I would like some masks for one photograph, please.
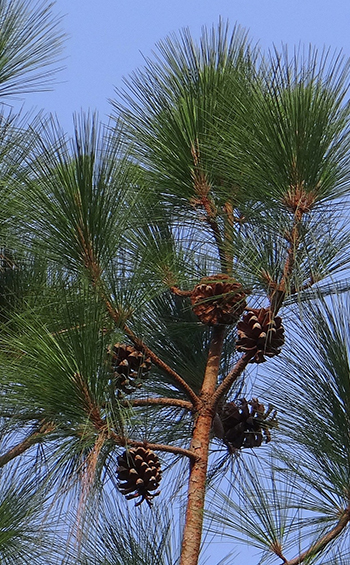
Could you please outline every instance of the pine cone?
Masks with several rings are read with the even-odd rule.
[[[242,448],[250,448],[262,446],[263,440],[266,444],[271,440],[270,429],[277,426],[276,413],[270,406],[266,412],[263,404],[259,403],[258,399],[253,399],[249,402],[243,398],[238,401],[226,403],[219,415],[224,429],[224,440],[230,451]]]
[[[140,505],[144,500],[151,506],[151,501],[154,497],[159,495],[160,491],[153,493],[149,492],[157,489],[161,480],[161,474],[160,463],[157,455],[149,449],[142,447],[136,447],[124,452],[118,459],[118,478],[120,482],[119,487],[120,492],[129,500],[134,498],[141,497],[140,501],[136,503],[136,506]]]
[[[250,362],[261,363],[266,361],[265,357],[273,357],[281,352],[281,347],[284,343],[284,329],[281,317],[277,316],[274,317],[269,309],[262,308],[249,311],[237,325],[238,333],[238,339],[236,343],[237,350],[241,352],[254,352],[254,356]]]
[[[114,375],[116,388],[127,394],[131,393],[141,386],[141,379],[145,378],[149,372],[151,367],[151,360],[142,353],[130,345],[122,344],[118,343],[114,345],[112,353],[112,367]]]
[[[203,278],[191,293],[191,300],[193,312],[195,313],[203,324],[212,326],[222,324],[231,325],[237,322],[246,307],[246,295],[242,285],[226,274],[220,274]]]

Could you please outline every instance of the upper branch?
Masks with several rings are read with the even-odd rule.
[[[236,363],[232,370],[228,374],[223,381],[216,390],[211,399],[211,404],[213,408],[215,408],[220,399],[228,392],[232,385],[242,373],[245,368],[254,354],[250,352],[244,354]]]
[[[188,397],[194,404],[197,404],[199,400],[197,396],[193,390],[180,375],[170,367],[161,359],[139,338],[135,334],[126,324],[123,324],[123,329],[126,334],[132,341],[137,348],[151,358],[152,362],[172,378],[178,386]],[[101,278],[101,269],[94,255],[91,243],[84,241],[83,247],[84,251],[84,263],[90,274],[94,286],[99,292],[106,305],[109,314],[116,324],[120,325],[120,316],[111,303],[103,287],[103,284]]]
[[[289,211],[293,213],[293,223],[290,231],[284,234],[288,243],[287,254],[280,282],[271,280],[269,284],[271,310],[276,314],[282,305],[288,289],[295,265],[296,255],[300,245],[301,238],[301,234],[300,230],[304,214],[309,212],[315,202],[315,194],[312,192],[306,193],[301,182],[292,187],[284,197],[283,202]]]
[[[194,188],[199,198],[192,198],[191,202],[194,207],[201,206],[205,212],[205,220],[208,224],[213,234],[218,250],[222,271],[227,273],[227,260],[225,255],[222,237],[216,218],[217,218],[217,210],[214,202],[210,199],[209,194],[211,187],[206,175],[201,168],[198,141],[192,145],[191,150],[194,166],[192,174]]]
[[[206,214],[205,219],[211,230],[213,234],[218,251],[220,260],[221,267],[223,272],[227,272],[227,259],[224,251],[224,247],[222,237],[220,231],[219,226],[216,219],[216,210],[214,207],[213,203],[209,200],[208,196],[202,196],[198,199],[193,199],[192,202],[195,206],[199,204],[204,208]]]

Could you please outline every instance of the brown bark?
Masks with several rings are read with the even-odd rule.
[[[196,415],[191,444],[191,450],[197,458],[191,466],[189,482],[187,508],[180,565],[197,565],[199,556],[202,532],[208,459],[211,424],[214,413],[210,402],[216,387],[222,349],[225,332],[225,328],[221,326],[214,327],[200,398],[201,404]]]
[[[120,403],[126,407],[149,406],[153,405],[164,406],[171,406],[183,408],[184,410],[193,411],[194,407],[192,403],[184,400],[175,398],[151,397],[150,398],[146,398],[130,400],[124,400]]]

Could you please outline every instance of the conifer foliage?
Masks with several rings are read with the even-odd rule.
[[[53,117],[22,120],[2,109],[0,124],[1,223],[0,302],[0,424],[1,428],[0,561],[6,565],[22,562],[83,565],[149,564],[196,565],[207,558],[203,530],[246,541],[269,562],[282,565],[346,563],[349,559],[350,505],[350,383],[347,303],[350,238],[346,218],[350,179],[349,62],[332,51],[261,52],[238,26],[232,29],[221,20],[196,40],[187,29],[158,43],[158,54],[132,75],[113,101],[111,123],[104,125],[91,113],[74,116],[74,135],[67,135]],[[6,32],[0,54],[0,96],[42,85],[62,37],[50,5],[8,0],[0,3],[0,14]]]

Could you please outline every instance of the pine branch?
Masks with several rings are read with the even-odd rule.
[[[118,434],[109,428],[107,421],[103,418],[102,418],[99,407],[94,401],[85,383],[80,375],[76,373],[76,380],[79,385],[84,397],[86,411],[90,420],[97,431],[108,439],[113,441],[120,446],[143,447],[147,446],[149,449],[167,452],[188,457],[193,460],[196,458],[195,454],[191,451],[180,447],[162,444],[156,444],[140,441],[132,440],[125,436]]]
[[[164,444],[151,443],[146,441],[141,441],[133,440],[128,437],[120,435],[109,429],[106,421],[101,418],[100,420],[94,419],[93,423],[95,427],[100,433],[104,433],[106,439],[111,440],[117,445],[125,447],[146,447],[154,451],[159,451],[171,453],[175,455],[184,456],[196,461],[196,454],[192,451],[181,447]]]
[[[146,398],[130,400],[125,400],[121,402],[122,406],[128,407],[157,405],[162,406],[174,406],[182,408],[189,411],[193,411],[194,407],[192,403],[181,399],[173,398],[168,398],[159,397],[155,398]]]
[[[243,355],[237,362],[233,368],[224,379],[223,381],[216,390],[211,399],[211,407],[215,408],[220,399],[227,393],[233,384],[242,373],[246,367],[250,360],[254,355],[251,351]]]
[[[215,217],[210,217],[208,211],[206,220],[211,229],[212,230],[217,247],[219,255],[222,272],[225,273],[227,272],[227,259],[225,254],[223,250],[223,243],[221,235],[218,224]]]
[[[135,447],[145,447],[154,451],[159,451],[171,453],[175,455],[178,455],[187,457],[193,461],[196,461],[197,457],[195,453],[192,451],[181,447],[164,444],[151,443],[143,441],[139,441],[131,440],[127,438],[119,438],[121,442],[117,444],[120,445]]]
[[[306,193],[303,187],[296,183],[285,196],[283,201],[289,211],[293,212],[294,216],[291,230],[285,236],[288,242],[287,255],[281,280],[279,283],[273,280],[269,283],[271,311],[276,315],[283,304],[293,271],[297,252],[299,247],[301,238],[300,233],[300,229],[304,214],[310,211],[315,201],[315,195],[312,193]]]
[[[151,350],[141,339],[137,337],[131,329],[124,323],[121,327],[127,335],[138,349],[147,355],[155,365],[171,377],[182,391],[187,395],[194,405],[198,405],[199,399],[193,390],[180,375],[170,367]],[[81,239],[81,243],[84,250],[84,263],[90,274],[93,285],[97,289],[106,305],[108,312],[115,323],[119,325],[121,321],[119,313],[113,307],[105,292],[101,278],[101,270],[93,252],[92,244],[84,237],[83,233],[78,233]]]
[[[171,292],[177,296],[184,297],[191,297],[192,293],[192,291],[185,291],[180,289],[176,286],[172,285],[174,286],[170,286],[169,289]]]
[[[44,422],[38,429],[21,442],[16,445],[7,452],[0,457],[0,468],[4,466],[9,462],[26,451],[28,449],[34,445],[42,440],[44,436],[53,431],[54,425],[51,423]]]
[[[191,152],[195,168],[192,174],[194,187],[197,194],[198,194],[198,198],[192,198],[191,202],[194,207],[201,206],[204,210],[206,215],[205,220],[211,229],[217,246],[222,270],[223,274],[227,272],[227,263],[223,247],[223,242],[219,227],[216,219],[217,215],[217,210],[215,205],[208,195],[210,191],[211,187],[204,172],[200,168],[200,159],[198,141],[191,148]]]
[[[211,230],[218,250],[222,272],[225,273],[227,272],[227,260],[225,254],[223,250],[223,242],[222,238],[218,224],[216,220],[216,209],[213,204],[206,195],[202,195],[199,199],[192,199],[192,204],[196,207],[199,203],[204,209],[206,214],[205,219]],[[210,187],[208,186],[207,190],[209,191]]]
[[[290,560],[284,559],[283,565],[299,565],[308,559],[314,556],[322,551],[325,547],[339,536],[343,531],[350,521],[350,506],[348,506],[343,512],[340,519],[334,528],[333,528],[318,541],[314,544],[308,549],[296,557]]]
[[[143,352],[149,357],[154,364],[172,378],[178,386],[189,398],[195,406],[198,405],[199,399],[193,390],[180,375],[170,367],[161,359],[139,338],[133,332],[125,323],[123,329],[127,335],[138,349]],[[106,296],[103,297],[108,311],[114,321],[118,324],[120,323],[120,317],[118,313],[114,308]]]

